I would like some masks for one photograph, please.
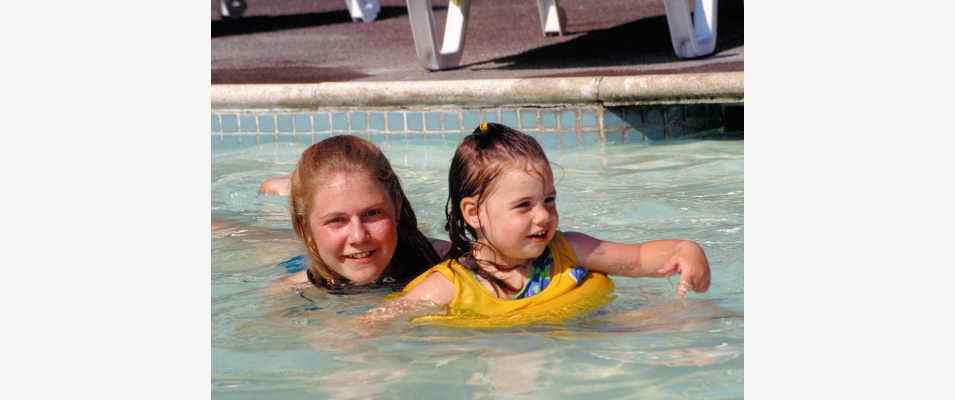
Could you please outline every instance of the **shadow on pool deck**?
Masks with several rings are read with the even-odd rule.
[[[722,0],[719,5],[717,50],[712,56],[686,60],[677,58],[673,52],[662,0],[561,1],[566,17],[565,36],[548,38],[541,34],[535,2],[530,0],[501,2],[488,0],[473,0],[461,67],[445,71],[429,72],[417,63],[404,0],[381,0],[382,8],[377,20],[370,23],[352,23],[343,1],[269,0],[247,0],[248,8],[242,18],[224,20],[218,15],[218,0],[212,0],[212,83],[312,83],[332,81],[402,81],[505,78],[633,75],[743,71],[743,12],[741,0]],[[442,26],[447,7],[435,6],[435,17]]]

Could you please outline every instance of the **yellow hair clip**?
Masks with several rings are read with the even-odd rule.
[[[481,133],[486,133],[489,129],[488,123],[485,121],[486,122],[481,122],[479,126],[479,131],[480,129]]]

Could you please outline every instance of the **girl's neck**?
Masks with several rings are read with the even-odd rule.
[[[533,259],[522,260],[518,259],[512,259],[502,256],[486,245],[476,245],[473,250],[471,256],[467,261],[470,267],[482,271],[482,279],[486,280],[485,285],[500,298],[507,298],[522,290],[530,276]]]
[[[493,247],[479,241],[475,244],[471,253],[472,257],[482,265],[487,268],[483,268],[489,272],[500,272],[504,273],[521,270],[525,267],[531,265],[534,259],[516,259],[505,256],[494,250]]]

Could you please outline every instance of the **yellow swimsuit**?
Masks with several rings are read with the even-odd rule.
[[[456,289],[454,297],[448,305],[448,314],[423,316],[412,319],[413,323],[477,328],[490,327],[504,327],[537,323],[555,323],[591,311],[608,303],[611,299],[614,284],[605,274],[587,271],[577,265],[576,257],[568,242],[559,231],[548,245],[548,250],[541,257],[551,256],[554,260],[550,265],[549,281],[539,293],[517,299],[499,299],[482,286],[475,278],[473,272],[455,260],[445,261],[434,266],[409,283],[400,294],[407,293],[433,272],[440,273],[452,283]]]

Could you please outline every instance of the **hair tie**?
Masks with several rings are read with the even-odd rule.
[[[485,120],[485,122],[481,122],[479,126],[479,129],[481,133],[485,133],[488,132],[489,128],[488,124]]]

